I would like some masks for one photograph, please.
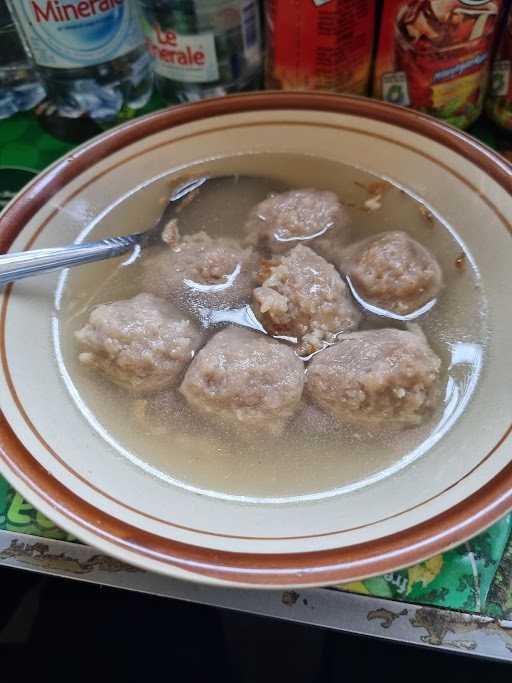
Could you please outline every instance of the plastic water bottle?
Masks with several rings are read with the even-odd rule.
[[[154,59],[155,83],[162,97],[169,102],[186,102],[260,87],[262,63],[260,12],[258,0],[138,0],[142,12],[144,32],[148,49]]]
[[[45,92],[37,75],[28,61],[20,39],[4,0],[0,0],[0,119],[7,118],[21,111],[27,111],[35,107],[45,97]]]
[[[151,61],[144,46],[138,10],[133,0],[6,0],[24,41],[25,48],[42,79],[48,94],[50,105],[58,116],[76,119],[86,116],[100,124],[114,123],[124,108],[138,109],[144,106],[151,96],[152,84]]]

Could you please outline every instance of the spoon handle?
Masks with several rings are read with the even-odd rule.
[[[34,250],[18,253],[0,255],[0,286],[10,282],[44,272],[65,267],[70,267],[101,260],[107,259],[124,254],[140,244],[142,240],[142,233],[133,235],[113,237],[98,241],[62,247]]]

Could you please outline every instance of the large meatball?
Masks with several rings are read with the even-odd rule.
[[[150,294],[142,293],[131,299],[99,305],[90,314],[89,322],[75,334],[81,350],[79,359],[82,364],[100,371],[115,383],[137,394],[142,394],[161,390],[178,382],[185,367],[192,359],[201,341],[201,334],[192,322],[184,317],[169,303]]]
[[[301,398],[304,380],[304,365],[290,347],[262,334],[235,327],[229,327],[217,333],[199,352],[187,371],[180,389],[190,404],[201,412],[226,424],[243,424],[249,427],[278,433],[297,408]]]
[[[198,304],[218,308],[237,306],[249,300],[254,283],[255,258],[251,249],[243,249],[235,240],[227,238],[213,238],[202,231],[195,234],[185,236],[144,260],[143,289],[164,298],[169,298],[182,306]]]
[[[274,253],[282,253],[301,241],[306,241],[311,245],[319,245],[326,234],[337,236],[342,243],[347,241],[349,218],[346,210],[333,192],[310,189],[301,189],[272,195],[260,203],[251,211],[245,226],[248,243],[268,249]]]
[[[431,413],[439,398],[439,377],[441,361],[431,349],[422,334],[394,329],[381,329],[357,332],[341,337],[340,341],[314,357],[307,371],[307,388],[310,395],[319,406],[343,422],[350,423],[387,423],[418,424]]]
[[[361,314],[352,301],[346,286],[341,277],[333,266],[306,246],[298,245],[287,255],[276,259],[265,266],[262,285],[254,290],[253,297],[255,311],[265,328],[271,334],[301,338],[300,353],[311,353],[323,346],[325,342],[333,342],[337,333],[352,331],[357,327],[361,318]]]
[[[424,247],[405,233],[400,231],[392,231],[383,233],[350,246],[346,250],[340,266],[342,272],[349,275],[358,293],[369,303],[401,315],[405,315],[416,310],[437,296],[442,286],[442,272],[434,256]]]

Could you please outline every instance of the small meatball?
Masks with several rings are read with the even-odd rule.
[[[350,246],[346,249],[340,265],[341,272],[349,275],[356,290],[368,303],[404,316],[413,312],[437,296],[442,286],[442,271],[434,256],[423,246],[400,230],[383,233]]]
[[[186,236],[144,260],[143,279],[143,289],[158,296],[170,299],[182,307],[190,303],[206,306],[222,308],[240,305],[249,300],[254,284],[254,275],[256,260],[251,249],[244,249],[234,240],[226,238],[213,238],[202,231],[195,234]]]
[[[342,422],[355,424],[372,423],[397,423],[405,425],[415,425],[423,421],[436,406],[440,395],[439,380],[441,361],[431,349],[423,335],[395,329],[382,329],[357,332],[341,337],[339,342],[316,355],[308,367],[306,383],[309,394],[318,405]]]
[[[257,205],[251,212],[244,228],[247,235],[247,244],[257,245],[274,253],[283,253],[299,241],[304,240],[311,246],[320,244],[324,235],[336,235],[343,244],[347,241],[349,222],[348,213],[333,192],[310,189],[303,189],[272,195]]]
[[[183,371],[201,342],[201,334],[191,321],[185,318],[169,303],[150,294],[142,293],[131,299],[99,305],[90,314],[89,322],[75,334],[81,350],[79,357],[80,362],[103,373],[116,384],[135,394],[144,394],[161,390],[178,382]]]
[[[306,246],[298,245],[286,256],[278,258],[265,269],[265,277],[261,287],[254,289],[253,298],[255,312],[268,332],[274,335],[296,337],[301,339],[300,352],[307,354],[324,347],[325,342],[334,342],[336,334],[356,329],[361,319],[361,314],[352,301],[347,288],[340,275],[333,266]]]
[[[234,327],[229,327],[217,333],[197,355],[187,372],[180,389],[190,405],[205,414],[228,425],[242,425],[267,432],[280,433],[287,419],[291,417],[299,404],[304,384],[304,365],[290,347],[262,334]]]

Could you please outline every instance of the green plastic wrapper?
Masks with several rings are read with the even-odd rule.
[[[503,568],[499,565],[509,538],[512,522],[512,515],[508,515],[485,532],[456,548],[407,569],[336,588],[371,596],[480,613],[488,612],[499,617],[512,610],[512,543],[504,556]],[[62,530],[37,510],[0,477],[0,529],[58,540],[77,541],[75,537]],[[499,582],[492,586],[489,611],[487,608],[487,600],[497,569]]]
[[[512,518],[509,514],[486,531],[473,539],[443,554],[435,556],[410,568],[339,587],[345,590],[384,598],[480,613],[485,612],[490,590],[510,535]],[[512,604],[512,594],[507,598]]]
[[[75,541],[75,537],[59,528],[48,518],[38,511],[10,486],[6,480],[0,476],[0,529],[17,533],[27,534],[56,540]]]
[[[485,612],[500,615],[512,613],[512,545],[508,548],[501,566],[500,561],[505,550],[511,529],[512,517],[508,515],[482,534],[457,548],[407,569],[337,588],[374,596],[474,612]],[[0,209],[36,174],[75,146],[57,139],[41,128],[36,117],[31,114],[21,114],[0,123]],[[74,541],[74,537],[59,528],[38,511],[0,477],[0,529],[52,539]],[[488,144],[495,145],[495,137],[487,127],[479,125],[474,132]]]
[[[502,619],[512,619],[512,540],[510,540],[500,562],[492,585],[490,590],[485,608],[486,615]]]

